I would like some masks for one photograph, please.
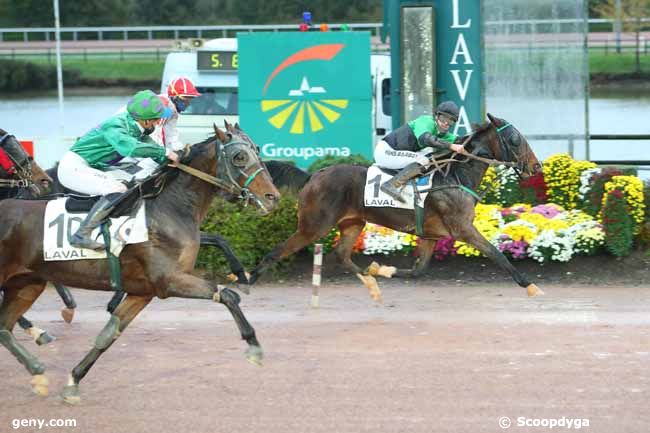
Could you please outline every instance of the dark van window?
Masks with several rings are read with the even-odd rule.
[[[381,83],[382,91],[381,89],[382,96],[381,94],[382,100],[382,110],[384,115],[391,116],[390,92],[390,78],[382,79],[382,85]]]
[[[238,88],[216,88],[198,87],[197,89],[202,95],[193,99],[189,107],[183,114],[206,115],[238,115]]]

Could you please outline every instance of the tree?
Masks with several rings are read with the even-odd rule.
[[[601,16],[621,21],[623,26],[624,31],[634,32],[636,37],[636,60],[635,71],[637,74],[641,72],[640,59],[640,33],[643,28],[642,18],[650,16],[650,0],[606,0],[601,4],[596,6],[596,10]],[[620,5],[620,11],[617,6],[617,5]]]

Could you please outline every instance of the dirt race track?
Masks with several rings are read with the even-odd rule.
[[[21,342],[47,364],[51,395],[44,399],[31,393],[28,373],[4,349],[0,350],[0,432],[21,431],[104,433],[175,432],[209,433],[346,432],[538,432],[579,430],[591,432],[650,432],[650,290],[646,287],[610,287],[542,285],[547,296],[532,299],[513,284],[446,283],[435,287],[432,282],[381,280],[385,303],[376,306],[353,276],[335,280],[325,279],[318,310],[310,309],[310,282],[255,285],[253,295],[244,298],[242,307],[255,328],[266,355],[263,368],[247,363],[243,353],[246,347],[225,308],[207,301],[155,300],[97,363],[81,384],[82,403],[74,407],[64,404],[58,396],[70,369],[82,358],[109,316],[103,311],[110,294],[75,290],[79,307],[73,324],[64,324],[58,313],[61,304],[52,289],[48,289],[27,317],[59,338],[54,343],[38,349],[21,330],[15,331]],[[13,429],[13,421],[24,419],[75,419],[76,427]],[[503,430],[498,423],[508,423],[502,417],[509,417],[512,427]],[[564,425],[550,429],[551,418]]]

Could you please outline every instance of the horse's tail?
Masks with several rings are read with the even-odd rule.
[[[265,161],[264,163],[270,174],[275,185],[279,189],[285,189],[293,193],[298,193],[309,180],[312,175],[304,171],[285,161],[271,160],[269,161]]]

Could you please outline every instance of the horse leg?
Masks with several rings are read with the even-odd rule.
[[[72,295],[67,287],[61,284],[57,283],[53,283],[54,287],[64,303],[65,307],[61,311],[61,315],[66,323],[71,323],[73,319],[74,315],[74,311],[77,305]]]
[[[216,302],[222,303],[229,310],[235,321],[240,331],[241,337],[247,342],[249,346],[246,352],[246,358],[252,363],[256,365],[260,365],[263,358],[263,351],[256,337],[255,331],[246,318],[239,306],[240,298],[238,294],[224,286],[214,285],[207,281],[189,274],[179,274],[170,277],[170,283],[167,289],[167,295],[184,298],[201,299],[210,299]]]
[[[295,253],[311,243],[324,236],[328,233],[332,226],[324,223],[318,229],[317,227],[312,230],[300,230],[296,232],[285,241],[279,244],[268,254],[261,261],[250,274],[249,281],[251,285],[255,283],[261,274],[265,272],[270,266],[283,259]]]
[[[338,261],[351,271],[355,273],[363,273],[364,271],[352,261],[351,256],[353,247],[358,237],[365,225],[365,221],[355,220],[353,221],[342,221],[338,226],[340,233],[340,239],[334,251]]]
[[[460,233],[455,237],[460,240],[473,245],[482,253],[502,269],[509,273],[515,281],[521,287],[526,288],[529,296],[543,295],[544,292],[528,280],[526,276],[519,272],[509,261],[506,256],[493,245],[471,224],[469,224],[461,229]]]
[[[94,346],[81,362],[75,366],[69,377],[68,383],[63,389],[61,396],[66,403],[73,404],[77,404],[80,402],[79,383],[98,359],[113,343],[121,334],[142,309],[148,305],[152,298],[151,296],[138,296],[128,295],[126,299],[122,302],[111,316],[108,322],[96,339]]]
[[[414,265],[412,269],[398,269],[393,276],[400,278],[416,278],[422,275],[430,262],[433,251],[436,241],[436,239],[427,239],[421,238],[418,246],[417,247],[417,257]]]
[[[228,263],[232,273],[237,277],[237,283],[244,284],[248,284],[248,279],[243,266],[232,250],[229,244],[225,239],[218,235],[201,232],[200,245],[203,246],[213,246],[222,250]]]
[[[15,338],[12,332],[16,322],[32,305],[44,290],[46,282],[27,275],[9,281],[5,288],[4,297],[0,309],[0,342],[25,367],[32,376],[31,384],[33,392],[42,396],[47,396],[49,381],[45,374],[45,365],[20,344]]]
[[[20,316],[17,322],[20,327],[31,337],[37,345],[44,345],[49,343],[55,340],[55,337],[50,335],[44,330],[33,325],[33,323],[29,320],[23,316]]]

